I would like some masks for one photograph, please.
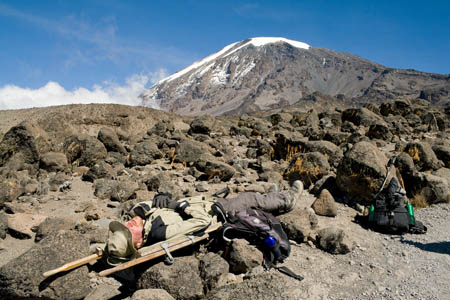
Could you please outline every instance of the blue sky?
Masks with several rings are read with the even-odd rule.
[[[352,1],[348,0],[332,1],[311,0],[285,1],[240,1],[188,0],[172,1],[76,0],[0,0],[0,109],[75,103],[106,102],[137,104],[137,97],[143,90],[159,80],[221,49],[229,44],[252,37],[282,37],[307,43],[313,46],[348,52],[387,66],[399,68],[410,68],[426,72],[450,74],[450,1],[383,1]]]

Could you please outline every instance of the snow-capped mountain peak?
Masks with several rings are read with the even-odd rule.
[[[444,94],[448,89],[448,76],[435,76],[412,70],[400,70],[389,68],[348,53],[312,47],[305,43],[278,37],[257,37],[234,43],[164,79],[141,94],[142,105],[188,115],[213,114],[211,115],[232,114],[263,110],[291,105],[300,101],[316,102],[315,93],[319,93],[328,97],[335,97],[339,103],[346,101],[350,103],[363,103],[369,101],[381,101],[401,96],[413,98],[422,93]]]
[[[247,46],[252,45],[256,47],[260,47],[269,44],[282,42],[287,43],[295,47],[303,49],[309,49],[310,45],[302,42],[291,40],[285,38],[277,37],[256,37],[244,41],[233,43],[225,47],[221,50],[199,61],[195,62],[189,66],[175,73],[174,74],[159,81],[157,84],[159,84],[173,80],[195,69],[207,64],[217,58],[223,56],[228,56],[237,51]]]

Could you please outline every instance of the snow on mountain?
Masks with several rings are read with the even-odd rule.
[[[317,92],[329,96],[348,100],[354,103],[396,98],[400,95],[411,98],[418,97],[425,88],[431,87],[435,89],[444,86],[444,90],[448,90],[448,78],[428,74],[412,70],[399,70],[385,67],[352,54],[312,47],[305,43],[278,37],[258,37],[230,44],[219,51],[162,80],[141,94],[142,105],[161,109],[187,115],[235,113],[241,113],[291,105]]]

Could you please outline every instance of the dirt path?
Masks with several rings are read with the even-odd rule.
[[[293,270],[305,277],[305,281],[299,282],[292,280],[289,298],[294,299],[399,299],[450,299],[450,233],[449,229],[450,219],[450,204],[432,206],[416,212],[417,219],[422,221],[428,228],[428,233],[424,235],[417,235],[407,234],[401,237],[381,234],[363,229],[357,224],[349,222],[347,229],[352,232],[357,243],[357,247],[352,253],[345,255],[332,255],[304,244],[293,247],[293,253],[286,264]],[[341,206],[341,212],[349,218],[352,214],[352,209]]]

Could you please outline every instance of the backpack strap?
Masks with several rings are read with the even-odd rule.
[[[280,272],[286,275],[296,279],[300,281],[301,281],[305,278],[304,277],[295,273],[287,267],[286,266],[282,266],[280,267],[274,266],[274,268],[278,270]]]
[[[415,220],[415,224],[414,225],[410,225],[409,229],[409,233],[414,234],[425,234],[427,231],[427,227],[421,222],[417,220]]]

